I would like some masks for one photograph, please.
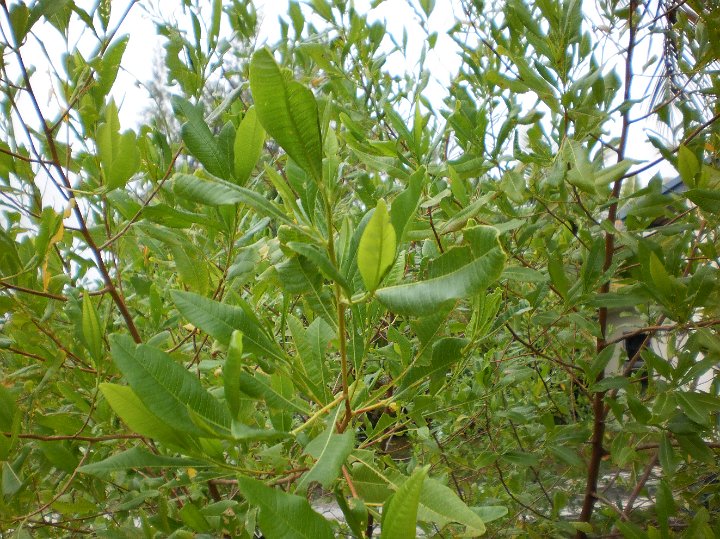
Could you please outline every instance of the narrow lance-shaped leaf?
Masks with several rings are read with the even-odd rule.
[[[380,199],[371,218],[366,227],[360,240],[358,251],[358,268],[367,290],[371,292],[376,289],[384,275],[395,260],[396,244],[396,234],[390,219],[388,211],[384,201]]]
[[[424,167],[420,167],[409,179],[407,188],[395,198],[392,204],[390,212],[391,220],[396,236],[397,242],[402,242],[411,223],[418,206],[421,192],[427,177],[427,173]]]
[[[418,519],[433,522],[441,528],[451,522],[456,522],[467,526],[463,536],[468,537],[474,537],[484,534],[486,530],[484,520],[470,508],[449,487],[434,479],[427,477],[423,483],[418,508]],[[499,510],[507,512],[504,507]]]
[[[587,149],[583,147],[581,143],[572,139],[566,139],[564,146],[564,151],[569,168],[567,178],[569,183],[590,194],[596,194],[596,183],[594,169],[588,159]]]
[[[237,130],[234,145],[234,158],[235,180],[239,185],[244,185],[248,180],[260,157],[263,147],[265,139],[265,132],[257,116],[255,107],[250,107],[245,114]]]
[[[82,305],[82,331],[86,346],[93,360],[97,364],[102,358],[102,330],[98,314],[88,293],[84,291]]]
[[[174,97],[172,103],[175,113],[182,113],[188,120],[182,125],[181,132],[182,138],[189,152],[200,161],[207,171],[216,176],[227,180],[231,178],[233,173],[233,164],[230,160],[230,154],[222,148],[220,143],[214,136],[204,119],[201,107],[195,106],[180,97]]]
[[[275,342],[270,339],[255,320],[241,308],[218,302],[190,292],[172,291],[172,298],[181,314],[192,323],[226,346],[229,345],[233,331],[240,330],[243,334],[243,345],[248,351],[256,355],[257,360],[266,372],[275,371],[272,363],[266,360],[284,361],[284,355]]]
[[[313,510],[306,498],[286,493],[281,490],[268,487],[259,481],[241,476],[238,480],[238,488],[252,506],[260,508],[259,519],[259,525],[263,535],[269,539],[333,539],[332,527],[327,520]]]
[[[187,434],[178,432],[157,416],[151,413],[129,386],[107,383],[102,383],[99,388],[105,398],[115,412],[132,431],[162,443],[185,448],[192,439]]]
[[[121,134],[117,108],[111,100],[106,107],[105,122],[98,126],[96,137],[97,150],[107,190],[111,190],[124,187],[127,182],[138,169],[140,162],[140,156],[134,132],[130,130]]]
[[[203,179],[193,175],[179,173],[173,176],[173,189],[177,195],[207,205],[217,206],[229,204],[242,203],[252,208],[261,215],[273,218],[285,224],[294,225],[293,221],[286,216],[282,209],[259,193],[220,179]]]
[[[480,508],[469,508],[452,490],[433,478],[426,477],[422,484],[422,488],[417,508],[417,518],[423,521],[436,523],[439,527],[443,527],[450,522],[455,522],[465,526],[466,530],[463,536],[475,537],[484,533],[485,529],[483,518],[478,513]],[[358,488],[365,491],[366,501],[369,495],[376,503],[384,498],[385,485],[398,491],[406,478],[403,475],[386,470],[381,470],[373,464],[372,459],[365,458],[362,451],[356,450],[351,457],[356,459],[364,465],[353,469],[353,478]]]
[[[322,182],[322,145],[317,104],[312,91],[295,81],[287,79],[267,48],[263,48],[253,54],[250,64],[250,85],[258,117],[268,134],[273,137],[292,159],[318,183]]]
[[[238,414],[240,407],[240,377],[242,365],[242,354],[243,350],[242,337],[242,331],[234,330],[231,336],[223,372],[224,388],[225,398],[231,413],[232,419],[237,419]]]
[[[309,410],[302,400],[290,397],[277,390],[273,387],[271,378],[258,372],[254,376],[246,372],[242,372],[240,376],[240,390],[244,393],[253,398],[264,400],[269,408],[276,410],[283,410],[297,412],[303,414],[308,414]]]
[[[114,335],[110,337],[112,358],[135,393],[149,410],[177,430],[207,437],[207,432],[199,427],[191,416],[189,409],[209,424],[217,428],[229,430],[231,422],[226,410],[221,403],[205,390],[198,379],[163,351],[148,345],[136,345],[129,336],[122,335]]]
[[[416,529],[418,506],[423,483],[427,474],[427,468],[417,468],[413,473],[390,498],[383,506],[381,539],[411,538],[416,536]]]
[[[133,448],[100,461],[82,466],[77,470],[83,473],[99,476],[103,476],[112,472],[140,468],[170,468],[175,469],[183,467],[192,467],[194,468],[208,466],[204,461],[179,457],[173,457],[153,454],[146,450],[139,448]]]
[[[430,314],[449,301],[470,297],[481,292],[499,278],[505,265],[506,257],[499,243],[497,232],[493,227],[477,226],[463,231],[470,248],[461,252],[462,256],[453,256],[448,252],[447,261],[439,275],[427,280],[381,288],[376,291],[376,297],[392,311],[398,313],[418,316]]]

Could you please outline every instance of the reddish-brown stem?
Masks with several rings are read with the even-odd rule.
[[[633,507],[635,501],[648,480],[653,470],[659,459],[659,452],[656,452],[650,459],[642,476],[638,480],[630,495],[622,512],[621,519],[627,520]]]
[[[593,427],[591,441],[591,450],[583,502],[579,521],[590,523],[592,517],[596,498],[596,493],[602,459],[605,453],[603,443],[606,415],[605,392],[595,392],[592,399]],[[636,39],[636,28],[634,19],[637,6],[637,0],[630,0],[628,14],[628,44],[625,62],[624,89],[624,102],[628,103],[631,98],[631,90],[633,75],[633,55]],[[630,122],[629,109],[623,111],[620,140],[617,150],[617,162],[623,162],[627,145]],[[598,317],[601,336],[597,339],[596,350],[598,354],[608,346],[606,339],[608,309],[602,306],[598,311]],[[615,248],[615,234],[609,230],[605,236],[605,255],[602,272],[606,273],[612,265]],[[611,195],[612,202],[608,210],[608,220],[613,226],[617,215],[618,200],[621,192],[623,179],[621,178],[614,183]],[[601,284],[600,293],[605,295],[610,289],[610,280]],[[576,539],[587,539],[586,533],[579,530],[576,534]],[[601,381],[605,375],[602,370],[597,376],[595,382]]]
[[[43,297],[60,301],[67,301],[67,297],[37,290],[30,289],[12,284],[0,279],[0,287],[7,289],[13,290],[19,292],[37,296]]]
[[[133,339],[137,343],[141,343],[141,338],[133,319],[122,296],[117,289],[102,257],[102,253],[96,244],[88,228],[81,210],[74,197],[71,183],[62,165],[53,134],[43,114],[33,89],[28,72],[21,53],[19,44],[15,44],[14,50],[25,86],[42,129],[52,158],[52,165],[58,173],[67,192],[69,201],[80,227],[80,232],[96,260],[97,267],[113,300],[120,311],[123,318]],[[10,20],[10,14],[7,6],[3,4],[3,9],[8,20]]]
[[[73,441],[82,441],[92,443],[107,441],[126,439],[144,439],[143,436],[136,434],[121,434],[97,436],[69,435],[43,435],[28,433],[20,433],[17,438],[24,439],[29,439],[43,441],[62,441],[66,440]],[[14,433],[6,432],[2,432],[2,435],[8,437],[12,437]]]

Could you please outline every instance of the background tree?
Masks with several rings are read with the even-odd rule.
[[[556,1],[461,2],[463,15],[449,32],[463,60],[442,104],[429,97],[425,56],[439,38],[430,32],[416,72],[389,73],[387,56],[407,53],[407,44],[345,0],[291,3],[276,46],[258,48],[256,10],[247,2],[182,2],[184,21],[157,21],[165,40],[165,62],[173,119],[161,112],[135,129],[121,125],[112,92],[128,40],[121,33],[135,0],[120,13],[104,0],[90,10],[70,1],[0,4],[2,37],[0,147],[0,354],[3,383],[0,387],[0,529],[9,535],[40,537],[73,534],[171,536],[291,537],[370,536],[382,525],[382,537],[441,536],[548,536],[713,537],[718,534],[718,386],[701,391],[694,380],[716,371],[718,356],[718,74],[720,9],[715,5]],[[58,64],[53,50],[29,61],[41,30],[61,35],[69,51]],[[667,192],[658,174],[648,182],[634,180],[662,163],[676,168],[686,190]],[[637,92],[659,67],[666,70],[670,95]],[[656,61],[638,58],[644,39],[674,39]],[[659,120],[671,128],[669,140],[632,131],[632,125]],[[641,160],[629,152],[643,135],[658,149],[660,158]],[[47,71],[53,78],[52,99],[46,103],[35,89]],[[415,15],[423,22],[433,15],[434,2],[418,1]],[[330,499],[344,521],[323,518]],[[624,334],[628,313],[637,325]]]

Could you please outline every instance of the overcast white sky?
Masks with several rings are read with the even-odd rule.
[[[182,14],[179,1],[161,0],[143,0],[131,9],[129,16],[121,28],[120,34],[130,33],[130,40],[114,90],[115,101],[121,105],[121,122],[124,129],[136,126],[150,103],[147,93],[139,83],[153,78],[153,64],[162,49],[164,38],[157,36],[153,20],[142,5],[161,6],[163,16],[168,19],[175,15],[179,20],[188,20]],[[388,58],[384,68],[393,72],[402,73],[416,69],[419,55],[427,35],[421,26],[421,20],[408,0],[386,0],[372,10],[370,0],[355,0],[354,5],[359,12],[367,12],[369,21],[382,20],[386,22],[388,30],[400,42],[405,28],[408,34],[407,58],[396,52]],[[458,0],[437,0],[436,7],[429,18],[428,31],[438,33],[437,46],[427,54],[426,65],[432,75],[432,81],[427,90],[427,97],[438,107],[445,96],[449,80],[456,73],[460,63],[455,43],[447,36],[447,32],[456,21],[463,18]],[[278,16],[286,17],[289,0],[254,0],[261,18],[260,43],[275,43],[279,38]],[[48,111],[57,110],[50,75],[40,49],[30,40],[26,52],[26,63],[38,65],[38,72],[32,77],[36,90]],[[648,161],[657,152],[648,144],[644,144],[643,123],[634,124],[631,137],[630,156]],[[58,58],[66,50],[57,30],[38,24],[37,32],[48,50]],[[76,35],[71,37],[71,47],[76,43],[86,58],[96,46],[96,40]],[[114,26],[130,0],[112,0],[113,13],[110,26]],[[77,0],[78,4],[91,10],[97,0]],[[594,2],[586,1],[583,6],[591,21]],[[638,87],[645,83],[641,78],[635,88],[635,97],[641,97],[645,89]],[[676,175],[670,166],[663,169],[664,175]],[[639,66],[647,59],[647,54],[638,54]],[[610,50],[605,60],[617,56],[617,51]],[[302,2],[304,14],[310,15],[311,9]],[[211,13],[201,14],[209,19]]]
[[[140,6],[135,6],[124,26],[124,32],[129,33],[131,37],[123,64],[127,71],[119,76],[115,96],[122,103],[121,118],[123,125],[136,123],[147,104],[147,93],[135,82],[151,80],[152,66],[156,51],[161,50],[165,39],[157,36],[152,20]],[[377,20],[385,21],[389,32],[401,40],[405,27],[409,36],[407,58],[398,53],[389,56],[384,68],[392,72],[402,73],[415,67],[427,34],[422,30],[420,19],[407,0],[386,0],[373,10],[369,0],[357,0],[353,3],[359,12],[367,12],[370,24]],[[458,69],[460,60],[456,53],[457,47],[447,34],[460,12],[456,0],[439,0],[428,21],[428,32],[438,32],[437,46],[427,55],[426,66],[434,77],[428,90],[439,105],[451,77]],[[279,17],[287,18],[289,0],[254,0],[261,21],[259,43],[273,44],[280,39]],[[170,7],[176,3],[162,0],[163,16],[170,17],[175,13],[179,20],[183,20],[180,7]],[[304,5],[303,10],[306,15],[312,14],[310,8]],[[120,8],[120,2],[113,2]]]

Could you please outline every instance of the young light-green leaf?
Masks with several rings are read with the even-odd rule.
[[[239,185],[244,185],[248,180],[260,157],[265,140],[266,134],[257,116],[255,107],[250,107],[246,112],[237,130],[234,145],[234,158],[235,180]]]
[[[102,329],[99,317],[97,312],[88,293],[84,291],[82,305],[82,331],[84,340],[91,357],[96,364],[102,360]]]
[[[273,137],[292,159],[318,183],[322,182],[322,144],[317,103],[312,91],[295,81],[289,80],[283,73],[268,49],[263,48],[253,54],[250,64],[250,86],[259,120],[269,135]]]
[[[497,231],[493,227],[479,226],[464,230],[464,237],[470,245],[469,250],[462,252],[463,256],[447,256],[448,261],[439,276],[427,280],[387,287],[376,290],[376,297],[392,311],[401,314],[420,316],[433,313],[440,306],[449,301],[470,297],[481,292],[499,278],[505,265],[506,257],[499,243]],[[465,255],[468,259],[465,264]]]
[[[130,387],[111,383],[102,383],[99,388],[113,410],[132,431],[162,443],[179,447],[187,447],[192,439],[185,434],[179,432],[171,427],[167,423],[151,412],[147,408]]]
[[[428,477],[423,482],[418,509],[418,516],[420,520],[432,522],[441,528],[452,521],[467,526],[463,537],[475,537],[484,534],[486,530],[483,519],[464,503],[454,491],[437,480]]]
[[[259,518],[259,524],[263,535],[269,539],[333,539],[332,529],[327,520],[313,510],[306,498],[286,493],[281,490],[268,487],[259,481],[250,478],[238,477],[238,484],[239,489],[251,505],[260,509]]]
[[[361,237],[358,250],[358,269],[368,291],[375,291],[384,275],[394,262],[396,251],[396,234],[393,226],[384,200],[380,199]]]
[[[237,419],[238,414],[240,407],[240,375],[242,371],[242,354],[243,350],[242,337],[242,331],[236,330],[232,332],[225,363],[223,370],[223,375],[225,398],[229,408],[232,418]]]
[[[416,538],[416,529],[418,509],[423,483],[427,474],[427,468],[417,468],[410,477],[400,487],[383,506],[381,539]]]
[[[98,126],[96,136],[97,150],[107,190],[122,188],[138,169],[140,162],[140,156],[135,133],[129,130],[121,134],[117,108],[112,100],[106,107],[105,122]]]

